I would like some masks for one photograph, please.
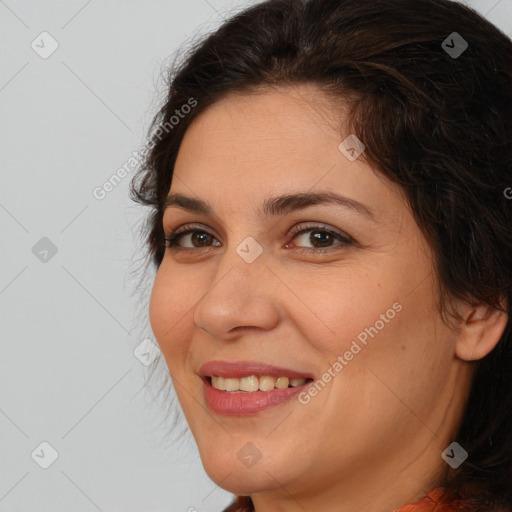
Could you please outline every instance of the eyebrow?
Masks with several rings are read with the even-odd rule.
[[[312,206],[333,204],[339,206],[350,209],[364,216],[373,221],[376,221],[374,215],[371,209],[362,203],[346,197],[330,192],[326,192],[312,193],[309,192],[305,193],[289,194],[267,199],[263,204],[262,211],[265,216],[276,216],[285,214]],[[182,194],[175,193],[167,196],[164,206],[164,210],[171,207],[177,207],[192,213],[201,214],[208,216],[214,216],[213,208],[206,202],[200,199],[186,196]]]

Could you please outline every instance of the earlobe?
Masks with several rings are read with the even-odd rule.
[[[477,360],[481,359],[491,352],[500,340],[506,328],[508,321],[508,314],[498,310],[486,304],[480,303],[469,308],[460,327],[460,333],[456,342],[455,351],[456,355],[461,359],[468,361]]]

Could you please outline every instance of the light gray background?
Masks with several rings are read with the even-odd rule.
[[[180,45],[218,26],[229,15],[257,1],[216,0],[86,1],[0,0],[0,177],[0,309],[1,313],[0,396],[0,512],[96,512],[218,511],[231,501],[231,495],[217,487],[205,474],[190,434],[180,442],[164,437],[170,422],[162,406],[169,401],[157,393],[158,376],[166,370],[159,352],[148,353],[144,340],[153,340],[144,304],[138,305],[137,287],[145,287],[147,300],[154,275],[149,270],[145,281],[138,283],[137,263],[143,255],[138,230],[146,211],[128,200],[128,187],[132,172],[100,201],[93,196],[93,190],[109,179],[144,142],[145,133],[164,93],[162,72]],[[466,1],[511,36],[512,30],[512,0],[476,0]],[[46,470],[40,466],[52,462],[52,450],[41,442],[47,442],[59,455]],[[53,41],[41,32],[48,32],[59,47],[45,59]],[[45,253],[47,237],[58,251]]]

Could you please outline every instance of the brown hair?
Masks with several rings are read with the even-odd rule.
[[[173,169],[183,136],[193,120],[208,107],[230,93],[253,92],[265,87],[304,83],[316,84],[326,94],[350,105],[350,129],[367,146],[363,156],[384,175],[402,187],[418,225],[435,252],[437,276],[440,287],[440,311],[445,314],[449,296],[488,304],[510,315],[506,330],[496,348],[477,364],[469,397],[456,440],[469,454],[469,458],[447,477],[446,490],[454,497],[470,498],[469,488],[480,489],[472,498],[473,510],[489,510],[499,506],[512,507],[512,354],[510,320],[512,297],[512,202],[504,194],[512,184],[512,41],[469,7],[450,0],[269,0],[246,9],[225,22],[220,28],[197,43],[170,72],[168,97],[153,121],[149,152],[131,184],[132,199],[151,208],[145,231],[149,258],[157,268],[164,257],[163,205],[171,184]],[[168,120],[193,98],[197,105],[175,123]],[[251,510],[251,498],[239,498],[239,510]]]

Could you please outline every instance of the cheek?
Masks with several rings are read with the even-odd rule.
[[[436,307],[434,284],[422,277],[428,274],[429,267],[418,258],[396,272],[396,266],[370,265],[364,267],[352,266],[349,273],[339,272],[316,279],[303,278],[302,284],[296,282],[297,295],[310,307],[305,307],[297,301],[294,310],[294,322],[325,362],[320,361],[324,371],[330,370],[337,375],[332,380],[333,401],[338,395],[358,396],[358,400],[368,399],[369,408],[377,395],[387,399],[394,394],[390,389],[415,399],[429,387],[435,395],[437,382],[444,382],[450,359],[450,334],[442,324]],[[334,369],[333,364],[340,356],[343,360]],[[437,378],[436,384],[428,386],[431,380]],[[410,261],[403,257],[401,261]]]
[[[375,323],[379,333],[388,330],[396,317],[401,315],[397,310],[401,308],[399,303],[400,291],[395,279],[386,277],[386,269],[380,269],[375,265],[371,272],[364,268],[351,268],[350,272],[345,270],[314,277],[301,276],[301,281],[296,281],[293,286],[300,300],[288,303],[290,308],[293,304],[294,322],[300,329],[306,339],[331,360],[349,350],[354,340],[360,340],[360,345],[364,348],[364,341],[371,338],[368,332],[375,333]]]
[[[169,318],[169,314],[172,314],[172,304],[170,304],[170,298],[161,276],[161,271],[159,270],[156,275],[151,294],[149,306],[149,314],[150,324],[156,339],[156,340],[162,348],[163,336],[165,332],[167,323],[170,325]]]
[[[167,360],[170,351],[177,352],[182,348],[182,340],[186,340],[183,330],[187,324],[187,314],[190,314],[194,299],[190,291],[191,287],[185,285],[185,279],[179,277],[179,273],[171,273],[162,264],[156,275],[151,294],[149,306],[149,316],[150,324],[156,340]],[[173,275],[172,279],[168,276]]]

